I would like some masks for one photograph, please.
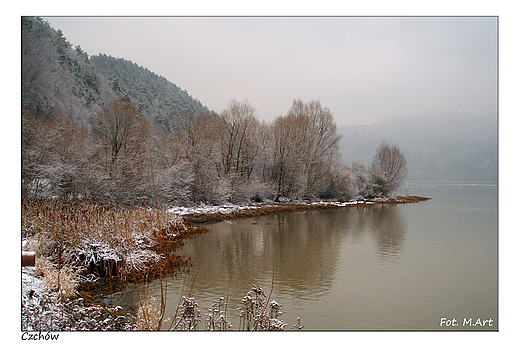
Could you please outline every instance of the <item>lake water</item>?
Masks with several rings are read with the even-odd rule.
[[[306,330],[498,330],[498,207],[496,182],[409,182],[401,189],[402,193],[431,197],[429,201],[414,204],[380,205],[369,207],[348,207],[335,210],[294,212],[206,225],[210,233],[190,238],[182,252],[191,258],[194,265],[186,280],[184,294],[188,294],[192,284],[191,296],[195,298],[201,311],[203,329],[205,312],[218,297],[227,297],[229,305],[227,315],[237,330],[239,325],[237,307],[253,283],[259,283],[267,296],[272,291],[271,298],[282,304],[285,312],[281,318],[290,326],[296,323],[296,318],[301,317]],[[168,279],[167,317],[174,312],[179,300],[184,280],[182,276],[177,279]],[[134,286],[113,297],[114,304],[137,307],[139,303]],[[157,281],[148,284],[148,293],[160,301],[160,288]],[[200,269],[194,282],[195,271],[200,261]]]

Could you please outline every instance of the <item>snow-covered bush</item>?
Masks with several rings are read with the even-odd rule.
[[[206,325],[205,329],[208,331],[226,331],[231,330],[233,326],[230,322],[227,317],[227,304],[224,300],[224,297],[219,297],[211,306],[206,314]]]
[[[130,314],[123,314],[120,307],[112,307],[97,305],[86,305],[82,298],[75,298],[63,299],[56,293],[48,293],[31,290],[30,292],[22,294],[22,300],[21,327],[22,331],[83,331],[87,330],[94,331],[127,331],[136,329],[134,316]]]
[[[77,295],[77,287],[79,283],[79,278],[77,273],[71,268],[67,266],[64,266],[60,268],[54,265],[45,258],[38,258],[36,262],[36,275],[43,277],[42,281],[43,290],[48,293],[57,292],[62,299],[70,298]]]
[[[181,162],[174,165],[164,171],[158,173],[156,182],[158,195],[164,202],[171,203],[178,205],[187,205],[193,200],[193,189],[195,180],[195,176],[189,163],[187,162]]]
[[[259,284],[253,284],[252,288],[242,300],[239,308],[238,308],[240,319],[240,330],[253,331],[261,330],[274,331],[281,331],[288,325],[278,318],[283,312],[281,311],[282,305],[273,300],[267,305],[268,300]]]
[[[176,313],[174,320],[174,325],[171,330],[178,331],[196,331],[197,327],[201,320],[200,310],[198,309],[198,305],[194,298],[182,296],[181,302],[177,308]]]

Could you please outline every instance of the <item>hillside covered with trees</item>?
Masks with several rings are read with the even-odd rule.
[[[22,110],[42,119],[56,118],[57,115],[63,116],[65,114],[71,115],[76,119],[87,120],[100,112],[108,101],[116,97],[114,91],[109,88],[107,81],[102,78],[90,60],[88,54],[82,50],[80,46],[72,47],[60,30],[55,30],[45,21],[37,17],[21,17],[22,64],[21,81],[22,88],[21,95]]]
[[[186,205],[199,204],[248,203],[253,201],[297,199],[347,199],[390,194],[401,184],[406,173],[406,159],[397,147],[381,144],[373,163],[368,165],[357,163],[349,167],[341,163],[339,149],[340,136],[331,111],[317,100],[305,101],[295,99],[290,110],[270,123],[259,121],[254,107],[246,100],[231,100],[226,109],[218,114],[210,110],[179,87],[152,72],[129,61],[104,55],[91,57],[78,46],[73,47],[61,33],[39,18],[22,17],[22,198],[57,198],[119,204],[153,204],[157,201],[165,204]]]
[[[100,54],[100,55],[90,57],[92,64],[107,78],[112,89],[119,92],[123,95],[131,98],[138,104],[140,112],[150,116],[152,122],[159,124],[162,130],[168,132],[176,128],[178,123],[189,113],[196,114],[201,114],[211,112],[201,102],[191,96],[187,91],[182,89],[165,78],[158,75],[145,68],[125,59]]]

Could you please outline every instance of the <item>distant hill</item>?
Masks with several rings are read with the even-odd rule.
[[[421,180],[498,180],[498,143],[497,130],[498,124],[496,115],[451,115],[442,117],[426,116],[387,120],[369,125],[343,126],[338,128],[338,132],[344,135],[339,144],[343,162],[349,166],[354,162],[360,162],[369,165],[377,147],[382,141],[399,146],[407,158],[409,174],[407,178]]]
[[[91,60],[97,69],[102,72],[109,81],[110,85],[113,89],[122,93],[132,98],[139,103],[140,109],[146,113],[157,123],[166,130],[170,131],[171,124],[183,119],[187,113],[201,114],[210,112],[208,108],[179,87],[166,79],[137,64],[127,60],[102,54],[97,56],[92,56]]]

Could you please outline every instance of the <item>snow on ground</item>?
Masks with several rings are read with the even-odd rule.
[[[242,210],[253,209],[259,208],[259,206],[251,205],[234,205],[228,204],[226,205],[203,205],[188,207],[180,206],[176,206],[169,209],[168,208],[168,212],[182,216],[190,214],[227,214]],[[270,207],[265,205],[261,207]]]
[[[273,203],[274,204],[244,205],[234,205],[230,204],[220,205],[203,205],[187,207],[185,206],[175,206],[168,209],[168,212],[181,216],[193,214],[229,214],[235,212],[246,210],[250,210],[262,208],[276,207],[278,205]],[[369,203],[366,201],[361,201],[354,200],[347,202],[332,202],[328,201],[302,202],[292,202],[296,204],[319,205],[332,205],[334,206],[343,207],[351,205]]]
[[[35,267],[22,267],[22,295],[26,295],[33,291],[37,293],[42,293],[42,280],[32,274],[34,274]]]
[[[359,200],[361,201],[353,200],[352,201],[346,202],[342,202],[336,201],[338,202],[319,201],[313,202],[309,204],[312,205],[327,205],[340,207],[344,207],[352,205],[361,204],[365,204],[370,203],[370,202]]]

